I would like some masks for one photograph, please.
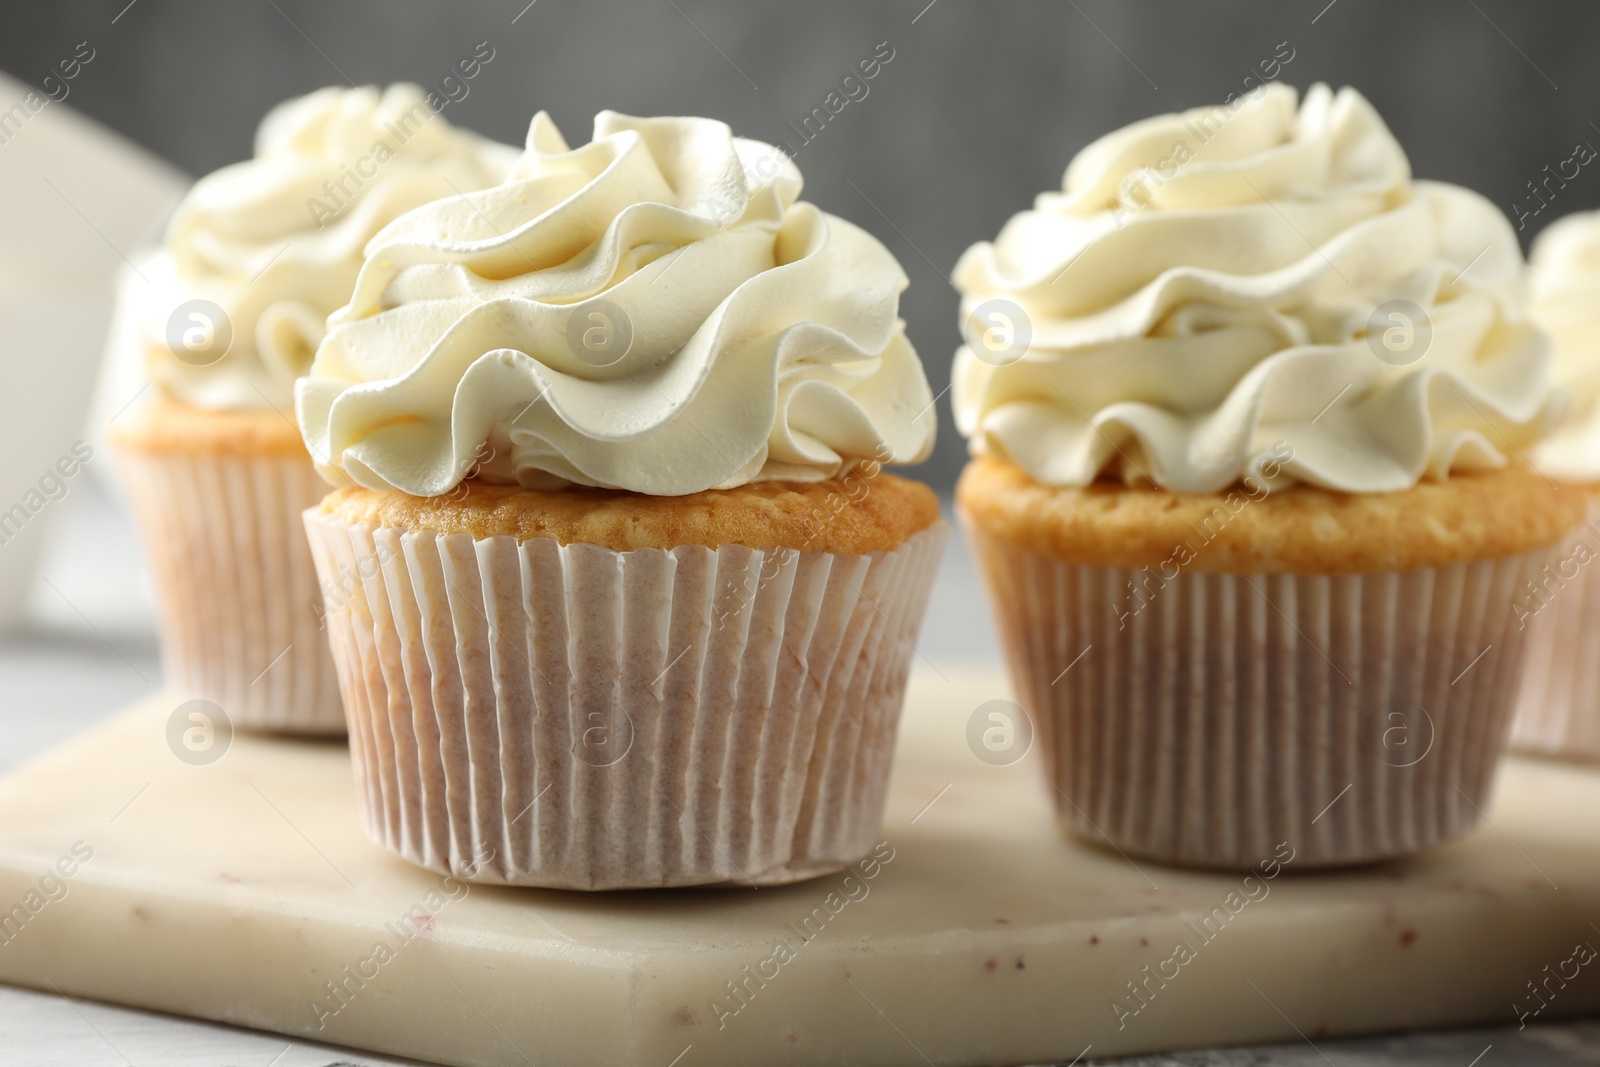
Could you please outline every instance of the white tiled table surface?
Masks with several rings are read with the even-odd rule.
[[[148,583],[130,525],[117,503],[87,482],[62,501],[41,577],[33,593],[31,628],[0,641],[0,773],[48,749],[158,687],[159,670]],[[89,1002],[0,985],[0,1067],[331,1067],[335,1065],[396,1065],[410,1062],[296,1041],[275,1035]],[[1600,1020],[1531,1026],[1520,1033],[1513,1027],[1385,1037],[1145,1057],[1125,1062],[1127,1067],[1280,1065],[1287,1067],[1383,1067],[1404,1064],[1444,1067],[1600,1064]],[[998,650],[989,628],[974,623],[987,613],[971,562],[957,538],[946,560],[918,650],[932,662],[997,662]]]

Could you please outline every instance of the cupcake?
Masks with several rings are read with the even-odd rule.
[[[497,184],[516,157],[515,150],[450,127],[419,88],[398,84],[388,89],[325,89],[281,105],[268,114],[257,133],[255,156],[197,181],[175,213],[164,249],[141,266],[142,286],[130,280],[121,319],[135,323],[153,390],[113,424],[110,435],[151,566],[160,612],[163,664],[167,687],[182,698],[209,700],[237,726],[315,734],[344,733],[344,715],[321,616],[323,602],[299,513],[327,493],[293,421],[293,382],[308,369],[330,313],[349,301],[368,240],[392,220],[420,204]]]
[[[1526,752],[1600,762],[1600,584],[1589,565],[1600,552],[1600,377],[1600,212],[1568,216],[1547,228],[1533,244],[1531,316],[1549,333],[1555,352],[1554,379],[1573,394],[1573,417],[1532,452],[1535,463],[1553,479],[1580,488],[1589,500],[1589,520],[1558,552],[1556,558],[1520,590],[1515,604],[1520,623],[1529,630],[1529,662],[1512,738],[1513,746]]]
[[[927,488],[882,472],[882,465],[922,461],[934,443],[933,397],[896,311],[907,278],[893,256],[869,234],[798,199],[802,177],[784,153],[701,118],[639,119],[601,112],[590,143],[571,150],[546,114],[533,119],[525,151],[501,187],[415,209],[375,237],[348,306],[337,313],[296,398],[298,416],[322,477],[340,488],[305,517],[328,602],[329,636],[347,709],[363,824],[371,839],[415,864],[478,881],[582,889],[788,882],[844,868],[876,844],[892,748],[916,637],[946,533]]]
[[[958,506],[991,592],[1018,698],[1033,720],[1059,815],[1073,831],[1130,853],[1185,865],[1245,868],[1289,845],[1297,868],[1351,864],[1411,853],[1463,833],[1478,823],[1507,736],[1526,651],[1512,600],[1584,514],[1582,494],[1537,474],[1525,456],[1561,414],[1546,339],[1523,316],[1524,263],[1510,223],[1484,198],[1456,186],[1412,180],[1406,155],[1365,98],[1318,85],[1298,105],[1294,90],[1274,85],[1215,107],[1149,119],[1095,141],[1071,162],[1060,193],[1047,193],[957,264],[965,342],[954,365],[954,410],[974,457],[958,484]]]

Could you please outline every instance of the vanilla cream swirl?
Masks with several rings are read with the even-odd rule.
[[[398,84],[384,90],[327,88],[281,104],[268,113],[258,129],[254,157],[201,178],[180,204],[169,227],[166,251],[144,271],[152,286],[145,329],[149,377],[169,394],[194,406],[218,409],[281,407],[292,405],[294,380],[305,373],[325,333],[327,316],[349,300],[368,240],[392,220],[423,203],[498,184],[516,157],[516,150],[451,126],[414,85]],[[179,306],[196,299],[211,301],[227,316],[233,340],[221,358],[201,366],[168,343],[168,318]]]
[[[1574,395],[1573,418],[1533,452],[1536,463],[1554,477],[1581,483],[1600,483],[1600,211],[1568,215],[1545,230],[1534,243],[1532,253],[1532,317],[1550,334],[1555,352],[1554,380]]]
[[[1369,103],[1355,91],[1312,87],[1297,110],[1294,90],[1276,84],[1225,106],[1157,117],[1108,135],[1084,149],[1066,171],[1063,193],[1047,193],[1008,222],[996,241],[969,248],[953,274],[963,297],[964,338],[953,372],[956,419],[974,452],[1009,459],[1042,484],[1080,487],[1103,475],[1184,492],[1218,491],[1264,469],[1275,486],[1301,481],[1350,492],[1392,492],[1455,471],[1501,467],[1540,437],[1559,414],[1562,398],[1552,387],[1549,343],[1524,315],[1524,262],[1508,220],[1484,198],[1456,186],[1412,180],[1408,158]],[[1016,359],[995,327],[1018,330],[1027,342]]]
[[[329,481],[438,496],[468,477],[535,488],[574,484],[672,496],[766,480],[819,481],[864,462],[913,463],[930,453],[936,423],[928,384],[896,312],[907,279],[893,255],[865,231],[800,201],[801,175],[779,149],[733,136],[723,123],[697,118],[638,119],[602,111],[589,144],[571,150],[546,114],[533,118],[524,154],[499,188],[431,204],[394,222],[374,239],[350,304],[330,319],[330,332],[297,392],[299,422]]]

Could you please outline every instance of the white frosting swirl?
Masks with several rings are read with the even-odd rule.
[[[1456,470],[1497,467],[1542,435],[1561,407],[1552,391],[1548,343],[1523,317],[1523,257],[1507,219],[1483,197],[1454,186],[1412,180],[1407,157],[1369,103],[1352,89],[1311,88],[1297,111],[1294,90],[1276,84],[1227,106],[1156,117],[1108,135],[1086,148],[1070,163],[1061,193],[1047,193],[1008,223],[995,243],[971,247],[956,267],[966,340],[953,369],[956,419],[975,453],[1007,457],[1044,485],[1081,486],[1104,474],[1187,492],[1219,491],[1266,465],[1276,485],[1298,480],[1351,492],[1395,491]],[[985,300],[1012,300],[1031,322],[1031,342],[1017,361],[994,366],[973,352],[996,319],[982,313]],[[1389,301],[1407,301],[1422,311],[1408,350],[1404,320],[1389,318]]]
[[[572,151],[544,112],[531,123],[526,151],[502,187],[429,205],[396,221],[374,240],[349,307],[336,314],[310,374],[297,388],[298,415],[309,446],[330,482],[437,496],[469,476],[538,488],[572,483],[675,496],[763,480],[822,481],[861,461],[917,463],[931,451],[936,420],[923,370],[896,314],[907,277],[887,249],[859,228],[797,200],[802,178],[787,157],[769,145],[734,137],[723,123],[695,118],[638,119],[602,111],[590,143]]]
[[[1600,211],[1566,216],[1541,233],[1532,248],[1532,318],[1550,334],[1555,352],[1554,381],[1574,394],[1573,418],[1534,451],[1535,462],[1552,476],[1579,483],[1600,483]]]
[[[429,107],[423,89],[398,84],[385,90],[328,88],[282,103],[267,114],[258,130],[254,158],[221,169],[199,180],[180,204],[169,227],[166,252],[145,271],[153,285],[145,331],[149,377],[171,396],[201,408],[228,409],[290,405],[294,380],[305,373],[324,334],[327,316],[349,300],[368,240],[392,220],[420,204],[499,183],[516,157],[516,150],[453,127]],[[220,307],[232,327],[232,343],[221,359],[203,366],[177,355],[167,342],[167,318],[185,301],[204,299]]]

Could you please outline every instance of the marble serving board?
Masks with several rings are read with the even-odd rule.
[[[1120,1054],[1458,1025],[1546,1020],[1600,1008],[1600,965],[1588,964],[1600,920],[1600,773],[1550,762],[1511,761],[1484,826],[1470,838],[1410,861],[1333,875],[1295,872],[1293,861],[1245,875],[1183,872],[1075,841],[1057,830],[1033,758],[998,766],[973,754],[973,712],[1008,693],[1001,676],[928,667],[914,675],[882,842],[856,871],[784,888],[591,894],[475,887],[407,866],[362,838],[344,746],[239,735],[198,752],[172,700],[148,700],[0,782],[0,980],[452,1065],[704,1067],[723,1064],[1002,1065],[1084,1061]]]

